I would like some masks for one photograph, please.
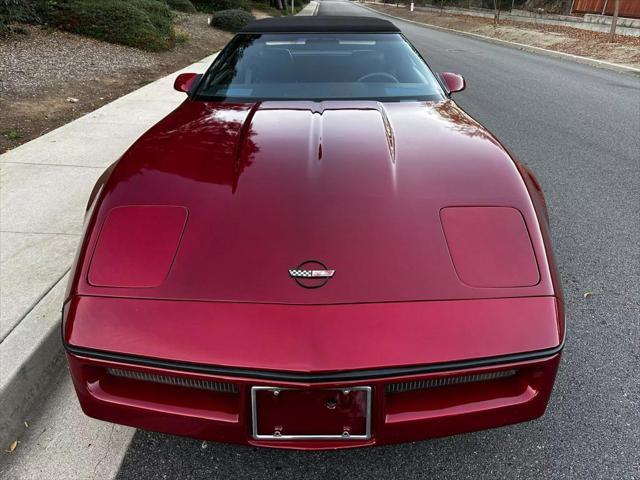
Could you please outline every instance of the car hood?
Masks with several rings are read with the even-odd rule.
[[[512,159],[494,137],[450,100],[439,102],[266,102],[251,104],[208,103],[189,100],[140,138],[115,166],[98,199],[87,238],[78,288],[80,294],[242,302],[318,304],[532,296],[553,294],[540,229],[527,189]],[[489,206],[512,207],[521,213],[530,236],[540,275],[535,282],[516,288],[482,288],[465,283],[456,271],[442,225],[441,210],[457,206]],[[172,206],[184,209],[184,220],[178,220],[175,255],[165,260],[169,272],[155,285],[91,283],[90,264],[101,231],[110,212],[122,206]],[[317,260],[336,273],[321,289],[302,288],[288,273],[308,260]],[[121,236],[118,248],[111,249],[105,264],[117,263],[119,252],[153,241],[141,226],[132,240]]]

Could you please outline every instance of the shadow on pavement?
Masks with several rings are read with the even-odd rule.
[[[118,480],[150,478],[187,479],[213,478],[324,479],[387,478],[403,479],[418,478],[489,478],[493,479],[535,477],[541,478],[553,468],[552,448],[539,448],[540,443],[547,443],[544,432],[550,430],[538,422],[495,430],[408,444],[337,451],[306,452],[267,449],[207,442],[137,430],[117,475]]]

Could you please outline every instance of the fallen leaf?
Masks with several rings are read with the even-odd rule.
[[[27,429],[29,426],[28,422],[25,421],[24,424]]]
[[[593,293],[590,291],[583,293],[583,298],[589,298],[593,296]]]
[[[80,101],[77,98],[69,97],[66,100],[66,101],[72,103],[76,103]]]
[[[9,447],[9,450],[7,450],[8,453],[12,453],[16,449],[18,444],[18,440],[14,440]]]

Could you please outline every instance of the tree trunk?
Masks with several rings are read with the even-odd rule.
[[[501,4],[501,0],[494,0],[494,26],[498,26],[499,25],[499,21]]]
[[[611,43],[614,41],[617,24],[619,13],[619,6],[620,0],[615,0],[613,16],[612,20],[611,29],[609,35],[608,42]]]

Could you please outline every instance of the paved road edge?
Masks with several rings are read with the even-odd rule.
[[[592,66],[624,73],[628,73],[640,76],[640,68],[633,67],[576,55],[556,51],[524,44],[494,38],[474,33],[457,30],[439,26],[424,23],[396,16],[373,9],[360,2],[353,3],[372,12],[402,21],[415,24],[423,27],[456,34],[476,39],[525,51],[571,60],[575,62]]]

